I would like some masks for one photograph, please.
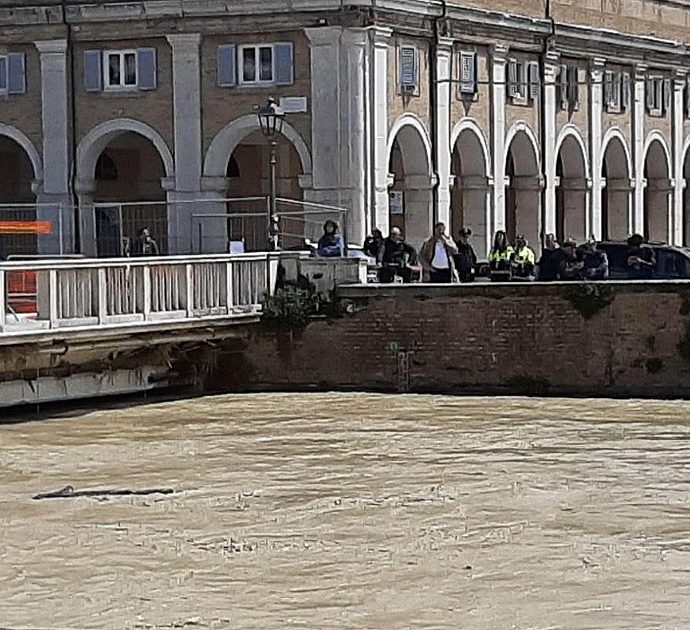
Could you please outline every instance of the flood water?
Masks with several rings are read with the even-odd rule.
[[[93,412],[0,427],[0,628],[311,628],[433,628],[493,630],[682,629],[690,628],[690,419],[688,403],[326,394],[322,395],[232,395]],[[69,485],[79,489],[142,489],[167,486],[178,492],[171,495],[90,497],[32,500],[32,495]]]

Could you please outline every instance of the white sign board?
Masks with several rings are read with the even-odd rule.
[[[400,215],[404,214],[404,200],[403,191],[389,191],[389,210],[390,214],[395,215]]]
[[[307,97],[280,97],[280,107],[287,113],[307,113]]]

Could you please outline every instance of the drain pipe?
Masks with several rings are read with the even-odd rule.
[[[541,215],[540,238],[542,251],[545,245],[546,223],[546,211],[547,187],[548,183],[546,179],[546,138],[545,134],[546,126],[546,93],[545,89],[546,65],[547,54],[550,47],[550,43],[555,39],[555,22],[551,14],[551,4],[550,0],[545,0],[545,18],[550,21],[551,28],[551,32],[543,41],[540,69],[541,76],[540,105],[541,109],[540,114],[541,136],[540,150],[541,158],[541,166],[543,181],[540,194],[541,200]]]
[[[431,88],[429,91],[430,115],[431,128],[433,135],[433,141],[438,138],[439,128],[439,119],[437,111],[438,102],[436,90],[438,83],[438,69],[437,58],[440,36],[440,23],[447,18],[447,4],[446,0],[440,0],[442,10],[440,16],[434,19],[434,41],[431,47],[430,61],[431,69]],[[436,180],[432,188],[432,195],[433,217],[432,225],[436,223],[439,219],[439,189],[440,181],[436,142],[432,142],[433,149],[431,153],[431,168]]]

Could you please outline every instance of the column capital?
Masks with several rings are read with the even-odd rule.
[[[509,46],[504,44],[498,43],[491,45],[490,50],[491,58],[494,63],[505,63],[507,55],[509,51]]]
[[[367,44],[368,41],[367,28],[345,28],[342,30],[341,39],[344,43],[356,46],[363,46]]]
[[[439,36],[437,44],[437,49],[441,49],[444,53],[448,53],[451,51],[455,41],[454,38],[445,36]]]
[[[388,46],[388,41],[391,37],[393,33],[393,29],[387,27],[377,26],[372,26],[367,28],[373,43],[379,46]]]
[[[66,54],[67,48],[67,39],[55,39],[53,40],[43,40],[35,41],[34,44],[41,55],[48,54]]]
[[[634,70],[633,74],[635,82],[643,81],[646,79],[646,75],[648,68],[647,64],[638,63],[634,66]]]
[[[341,26],[317,26],[303,29],[305,34],[309,41],[312,47],[317,46],[332,45],[336,43],[341,34],[346,32]]]
[[[685,89],[687,82],[687,74],[685,69],[675,68],[673,74],[674,89],[679,90]]]
[[[173,49],[178,48],[183,49],[198,50],[201,42],[201,33],[177,33],[175,34],[169,34],[165,37]]]
[[[554,50],[548,50],[545,55],[545,63],[555,65],[559,65],[561,60],[561,54]]]
[[[590,61],[589,68],[589,73],[591,78],[593,82],[598,83],[602,82],[606,66],[606,60],[603,58],[595,58]]]

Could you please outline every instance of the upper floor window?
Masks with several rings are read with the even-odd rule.
[[[608,112],[615,113],[620,113],[627,109],[630,105],[630,76],[628,73],[619,71],[606,71],[604,78],[604,104]]]
[[[409,96],[419,94],[419,51],[415,46],[403,45],[398,48],[398,70],[400,93]]]
[[[646,109],[649,114],[655,116],[661,116],[671,109],[671,80],[663,77],[648,77],[645,82],[646,100]]]
[[[128,50],[84,50],[84,83],[86,91],[94,92],[107,91],[138,90],[155,90],[157,86],[157,65],[155,48],[141,48]]]
[[[558,88],[560,104],[561,109],[574,111],[578,110],[580,103],[580,85],[586,82],[585,70],[573,65],[563,65],[560,67]]]
[[[260,46],[240,46],[240,61],[241,67],[240,82],[244,84],[249,83],[273,83],[274,79],[274,51],[272,45],[262,45]]]
[[[475,51],[461,51],[459,54],[459,91],[461,97],[472,97],[476,95],[478,91],[477,62],[477,56]]]
[[[103,75],[105,78],[105,89],[137,88],[137,71],[136,50],[130,50],[128,51],[106,51],[103,56],[103,65],[104,63]]]
[[[224,44],[219,46],[217,52],[217,82],[220,87],[231,87],[239,84],[248,86],[279,85],[290,85],[294,82],[293,43],[276,43],[274,44],[244,45]]]
[[[24,53],[8,53],[10,54],[0,56],[0,95],[5,95],[24,94],[26,90],[25,56]]]
[[[538,61],[524,61],[511,58],[508,62],[508,96],[515,104],[526,104],[539,98],[540,90],[540,74]]]

